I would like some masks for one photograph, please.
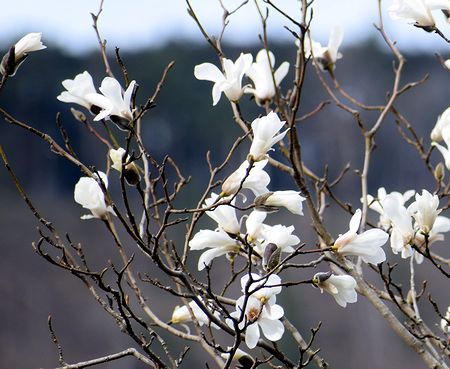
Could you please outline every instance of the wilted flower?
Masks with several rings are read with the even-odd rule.
[[[339,236],[333,245],[333,249],[342,256],[353,255],[360,256],[363,261],[367,263],[378,264],[386,260],[386,255],[381,247],[385,244],[389,237],[389,235],[381,229],[375,228],[368,230],[360,234],[357,234],[361,220],[361,211],[359,208],[352,217],[349,224],[349,231]]]
[[[26,58],[30,52],[41,50],[47,48],[41,41],[42,33],[29,33],[23,37],[10,49],[8,53],[4,56],[0,65],[0,73],[3,75],[13,76],[20,65]],[[14,52],[13,55],[10,53]]]
[[[193,320],[193,317],[197,321],[200,326],[206,325],[210,324],[210,320],[206,313],[201,309],[195,300],[188,303],[189,307],[185,305],[180,306],[176,306],[173,312],[172,317],[170,322],[173,324],[181,324],[189,322]],[[211,326],[216,329],[220,329],[214,322]],[[214,315],[218,317],[219,313],[216,311],[214,311]]]
[[[131,157],[127,156],[124,163],[125,164],[124,169],[124,177],[130,185],[136,185],[140,181],[140,177],[139,170],[133,162],[130,162]],[[112,163],[111,167],[117,171],[122,172],[122,161],[126,151],[120,147],[117,149],[109,149],[109,156],[111,159]]]
[[[206,215],[207,215],[215,221],[216,221],[220,229],[221,229],[227,233],[234,234],[239,234],[240,228],[239,222],[238,222],[235,208],[229,205],[224,204],[216,207],[214,210],[206,211]],[[205,206],[209,207],[215,203],[219,197],[219,195],[213,192],[210,198],[205,199]],[[236,203],[233,199],[232,204]]]
[[[432,141],[438,142],[442,141],[449,142],[450,140],[450,107],[448,107],[438,118],[434,127],[431,132],[430,136]]]
[[[223,231],[201,230],[194,235],[194,236],[189,242],[189,246],[191,250],[202,250],[206,248],[210,248],[200,256],[198,263],[198,271],[204,270],[205,266],[209,266],[214,258],[231,253],[236,253],[240,251],[240,246],[238,242]]]
[[[242,188],[250,189],[256,196],[258,196],[268,191],[267,186],[270,182],[270,176],[263,169],[268,162],[268,160],[264,160],[254,163],[247,176],[247,172],[251,165],[246,159],[236,171],[231,174],[222,184],[222,194],[226,196],[235,194],[239,189],[242,182]]]
[[[245,341],[248,347],[255,348],[260,336],[260,327],[265,337],[271,341],[278,341],[282,336],[284,332],[284,326],[280,320],[284,314],[283,308],[276,304],[276,294],[281,293],[281,280],[279,276],[272,274],[267,279],[252,273],[251,278],[256,281],[249,284],[250,275],[244,275],[241,279],[241,284],[244,295],[239,298],[236,302],[236,311],[230,314],[233,318],[239,321],[239,328],[243,330],[245,326]],[[233,326],[229,320],[228,325]]]
[[[224,74],[214,65],[210,63],[204,63],[195,66],[194,73],[195,77],[200,80],[206,80],[214,82],[214,85],[212,90],[213,106],[217,104],[223,91],[229,100],[235,102],[239,100],[243,93],[243,89],[241,86],[242,78],[243,76],[251,66],[253,58],[251,54],[245,54],[241,53],[235,63],[229,59],[224,58],[223,61]]]
[[[253,139],[248,156],[254,161],[264,160],[268,151],[272,149],[272,146],[284,138],[287,132],[287,130],[279,134],[280,129],[284,126],[285,122],[280,120],[277,114],[272,111],[265,116],[255,119],[251,124],[253,135]]]
[[[338,52],[338,50],[343,40],[343,28],[340,26],[334,26],[330,32],[328,44],[326,47],[323,46],[319,43],[311,40],[311,44],[309,40],[305,40],[304,49],[306,58],[313,57],[323,71],[328,70],[333,71],[337,60],[342,58],[342,54]]]
[[[255,205],[258,210],[267,211],[277,211],[280,207],[284,207],[294,214],[303,215],[303,207],[302,203],[306,198],[302,197],[298,191],[287,190],[285,191],[281,191],[269,192],[259,196],[254,201]]]
[[[430,10],[439,9],[450,10],[450,2],[447,0],[394,0],[392,5],[388,9],[388,13],[393,20],[404,19],[411,19],[415,21],[415,26],[422,28],[427,31],[432,31],[435,26],[435,20]]]
[[[255,97],[257,103],[262,105],[267,101],[271,100],[276,95],[276,89],[287,74],[289,69],[289,62],[283,62],[276,71],[272,74],[275,64],[275,58],[272,52],[263,49],[258,52],[255,63],[254,61],[246,74],[253,81],[254,87],[246,87],[244,90],[245,93],[252,93]]]
[[[92,77],[86,70],[83,73],[76,75],[73,80],[69,79],[62,81],[63,87],[68,91],[64,91],[56,98],[60,101],[68,103],[74,103],[82,106],[86,108],[94,114],[98,114],[100,112],[100,108],[92,103],[87,97],[91,94],[97,94],[96,90],[94,86]]]
[[[314,285],[318,287],[321,291],[325,290],[333,296],[337,303],[339,305],[345,308],[348,303],[354,303],[357,301],[357,297],[356,288],[357,284],[354,278],[348,275],[334,275],[330,273],[318,273],[314,275],[313,280]]]
[[[106,205],[103,191],[96,179],[89,177],[81,177],[75,186],[74,193],[74,198],[76,202],[92,212],[92,215],[83,215],[80,219],[87,219],[96,218],[105,219],[108,212],[114,214],[113,209],[109,206]],[[105,173],[99,171],[98,173],[105,187],[108,188],[108,180]],[[96,174],[93,175],[98,178]]]
[[[133,114],[131,108],[131,99],[135,88],[136,82],[132,81],[129,85],[126,91],[122,94],[122,88],[119,82],[115,79],[111,77],[105,77],[102,82],[101,86],[99,89],[102,94],[89,94],[87,98],[93,104],[101,108],[101,112],[93,119],[96,121],[107,118],[107,117],[121,128],[127,128],[129,123],[133,118]]]

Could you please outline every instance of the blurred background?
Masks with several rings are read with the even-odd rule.
[[[240,131],[233,121],[231,109],[224,96],[216,107],[212,107],[211,82],[196,80],[193,75],[194,66],[203,62],[218,64],[217,57],[205,42],[182,1],[130,1],[125,2],[106,1],[99,26],[108,48],[115,75],[121,76],[113,55],[114,47],[119,47],[130,77],[139,83],[138,103],[143,103],[153,91],[165,66],[173,59],[175,63],[155,107],[147,114],[144,124],[144,139],[151,153],[160,159],[169,152],[180,166],[185,176],[192,176],[192,182],[183,190],[182,206],[195,206],[208,174],[205,153],[211,149],[213,164],[222,161]],[[0,172],[0,327],[0,366],[4,368],[49,368],[58,366],[58,355],[47,328],[47,317],[52,314],[54,327],[69,363],[86,360],[125,349],[132,344],[91,297],[79,280],[52,266],[34,253],[30,243],[38,239],[37,223],[21,199],[4,168]],[[17,118],[50,134],[61,142],[55,121],[56,113],[60,112],[72,145],[84,163],[105,171],[106,151],[69,112],[70,106],[55,99],[62,90],[61,81],[87,70],[92,74],[96,85],[100,85],[104,72],[89,12],[98,12],[98,2],[82,0],[76,2],[17,0],[3,5],[0,15],[0,50],[4,52],[27,32],[43,32],[43,40],[49,49],[32,54],[0,93],[0,106]],[[333,368],[423,368],[422,362],[394,334],[369,303],[360,297],[358,302],[341,309],[329,295],[323,295],[309,285],[282,292],[280,299],[288,317],[306,337],[311,327],[323,322],[315,347],[322,347],[321,353]],[[73,201],[73,188],[80,175],[78,169],[52,153],[46,143],[2,121],[0,140],[20,181],[40,211],[64,234],[69,234],[74,242],[80,242],[95,266],[104,267],[113,246],[100,221],[82,221],[78,218],[86,211]],[[377,2],[316,0],[313,37],[326,45],[330,28],[335,24],[344,25],[343,59],[337,63],[336,76],[346,91],[366,104],[383,104],[393,82],[392,57],[373,26],[377,19]],[[386,17],[386,30],[407,58],[402,83],[415,81],[429,75],[426,83],[402,95],[395,105],[429,146],[429,134],[438,117],[448,106],[448,71],[443,69],[434,54],[449,55],[448,46],[442,39],[401,21],[395,22]],[[321,176],[327,164],[330,179],[334,179],[348,162],[352,168],[335,192],[357,208],[360,196],[359,179],[355,171],[362,168],[363,140],[352,116],[329,104],[319,113],[299,126],[304,162]],[[393,117],[388,116],[377,137],[369,181],[369,192],[374,195],[379,186],[403,192],[409,189],[433,191],[435,184],[415,149],[400,138]],[[254,4],[250,2],[229,18],[230,23],[225,33],[223,48],[228,58],[234,59],[242,52],[250,52],[255,56],[261,46],[258,38],[261,28]],[[269,42],[279,64],[285,60],[294,65],[295,51],[292,35],[282,26],[295,27],[271,10],[269,18]],[[219,35],[222,13],[218,2],[196,0],[191,3],[208,34]],[[449,304],[448,283],[425,263],[418,269],[417,284],[428,278],[428,288],[443,309]],[[309,66],[299,115],[306,114],[327,98],[313,69]],[[307,217],[297,217],[281,212],[269,218],[271,223],[293,224],[303,243],[316,243]],[[349,215],[332,205],[327,211],[326,223],[334,236],[347,230]],[[148,286],[148,301],[159,301],[155,308],[167,321],[177,301]],[[401,263],[395,276],[407,286],[409,268],[385,245],[389,261]],[[272,170],[270,189],[291,189],[293,180]],[[263,112],[247,96],[242,99],[243,114],[250,121]],[[134,359],[123,359],[98,368],[145,368]],[[204,367],[204,359],[193,346],[184,368]],[[275,2],[293,17],[300,19],[299,1]],[[248,147],[247,143],[235,155],[226,170],[226,175],[244,160]],[[426,300],[420,302],[424,315],[437,324],[439,320]],[[448,240],[435,245],[437,252],[450,257]],[[136,265],[144,272],[153,273],[152,266],[142,260]],[[294,77],[292,67],[281,88],[286,89]],[[373,125],[376,115],[363,113],[364,122]],[[110,180],[111,192],[119,196],[118,181]],[[304,278],[316,270],[301,275],[287,274],[285,279]],[[238,5],[238,1],[223,1],[231,11]],[[295,351],[294,343],[286,337],[282,344]],[[442,157],[435,151],[431,160],[436,164]],[[211,228],[214,224],[205,218],[201,226]],[[437,14],[442,31],[449,30]],[[216,264],[226,267],[226,260],[218,260]],[[172,236],[177,240],[183,239],[180,233]],[[322,265],[317,271],[327,271]]]

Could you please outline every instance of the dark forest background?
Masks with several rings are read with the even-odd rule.
[[[24,369],[57,367],[58,357],[47,328],[47,318],[50,314],[69,363],[86,360],[125,349],[132,344],[117,328],[114,323],[93,300],[81,283],[69,274],[54,268],[33,252],[31,242],[37,240],[36,222],[20,198],[5,169],[0,169],[0,367]],[[151,153],[160,159],[168,152],[178,162],[185,176],[192,176],[192,181],[184,190],[183,201],[186,206],[194,206],[208,174],[205,153],[211,149],[213,162],[221,162],[240,131],[233,120],[231,109],[224,95],[216,107],[212,107],[211,82],[196,80],[193,75],[194,65],[207,61],[218,64],[216,55],[208,48],[192,44],[173,44],[160,48],[121,55],[130,75],[140,86],[137,99],[140,104],[152,93],[165,67],[172,59],[175,63],[155,107],[146,117],[144,123],[144,139]],[[283,293],[281,298],[287,315],[307,337],[311,327],[324,322],[316,343],[323,347],[322,355],[337,369],[368,368],[421,368],[422,364],[410,349],[405,347],[364,298],[342,310],[331,298],[308,286]],[[95,84],[99,86],[104,73],[99,53],[71,57],[51,47],[44,51],[33,53],[0,93],[0,106],[19,119],[46,132],[61,141],[55,121],[59,111],[72,144],[84,163],[105,171],[106,151],[69,112],[70,105],[59,102],[56,97],[62,90],[61,81],[87,70],[94,76]],[[78,220],[85,211],[73,201],[73,188],[81,174],[76,167],[53,154],[41,140],[2,121],[0,125],[0,140],[18,177],[41,212],[59,228],[62,234],[69,233],[75,242],[81,242],[91,257],[101,265],[110,242],[100,222]],[[351,115],[330,104],[315,116],[301,124],[299,129],[305,164],[320,175],[328,164],[329,178],[334,178],[348,162],[352,168],[336,190],[341,197],[358,208],[360,192],[356,170],[362,167],[363,142],[359,129]],[[434,182],[415,149],[401,139],[392,116],[388,116],[377,137],[369,179],[369,192],[374,194],[379,186],[385,186],[387,190],[434,189]],[[434,55],[408,55],[402,83],[411,82],[430,75],[426,83],[402,95],[395,107],[409,120],[428,147],[429,134],[437,118],[448,106],[449,72],[443,69]],[[369,40],[356,48],[343,50],[344,58],[337,63],[336,75],[346,91],[367,104],[383,104],[393,83],[392,58],[373,41]],[[315,71],[309,66],[299,115],[309,113],[322,101],[329,100],[318,80]],[[326,221],[335,236],[347,229],[349,216],[332,205]],[[282,84],[282,89],[292,81],[295,50],[291,45],[277,45],[272,48],[277,58],[276,66],[286,59],[291,63],[290,73]],[[307,217],[300,219],[290,217],[279,221],[295,225],[297,234],[304,242],[315,241]],[[148,300],[157,299],[158,311],[169,320],[175,302],[149,286]],[[443,307],[449,305],[448,285],[439,276],[428,284]],[[242,102],[243,115],[250,121],[263,113],[246,95]],[[294,185],[289,178],[272,170],[271,189],[289,189]],[[144,368],[135,359],[124,359],[98,368]],[[241,51],[257,53],[257,46],[238,48],[224,46],[227,56],[234,60]],[[204,361],[193,346],[187,368],[204,367]],[[248,146],[244,146],[228,168],[228,173],[243,160]],[[450,246],[447,241],[436,245],[441,253],[448,256]],[[376,114],[362,113],[363,120],[373,124]],[[426,264],[420,270],[420,279],[431,276]],[[406,282],[406,269],[399,268],[398,277]],[[120,70],[111,54],[115,75],[120,77]],[[390,260],[401,262],[400,257],[392,255],[386,245]],[[424,302],[424,314],[431,314],[432,308]],[[438,153],[433,153],[433,163],[442,159]],[[142,269],[154,267],[143,263]],[[113,193],[119,189],[111,184]]]

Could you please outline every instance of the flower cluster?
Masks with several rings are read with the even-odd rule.
[[[214,82],[212,91],[213,105],[217,105],[223,91],[229,100],[236,103],[242,96],[245,93],[253,94],[258,104],[263,105],[266,101],[270,101],[276,95],[276,89],[287,74],[289,69],[289,62],[283,62],[274,72],[275,58],[272,52],[263,48],[258,52],[255,63],[251,54],[247,54],[241,53],[235,62],[229,59],[223,58],[222,63],[224,72],[222,73],[217,66],[210,63],[205,63],[195,66],[194,73],[195,77],[200,80],[206,80]],[[244,75],[248,76],[254,85],[248,85],[242,86],[242,79]]]
[[[130,123],[133,119],[133,111],[131,105],[132,96],[135,90],[136,82],[132,80],[124,93],[119,81],[111,77],[105,77],[102,82],[99,88],[100,93],[97,92],[93,82],[92,76],[85,70],[83,73],[76,75],[74,79],[67,79],[62,82],[63,87],[67,90],[58,95],[57,99],[63,102],[77,104],[87,109],[95,116],[93,121],[98,121],[104,119],[109,119],[122,129],[127,129]]]
[[[419,252],[415,252],[413,248],[423,249],[436,241],[440,241],[444,239],[443,233],[450,231],[450,219],[439,215],[442,209],[438,209],[439,203],[439,199],[437,195],[433,195],[426,190],[422,190],[422,194],[416,193],[415,200],[408,206],[405,205],[414,195],[415,191],[410,190],[402,194],[398,192],[387,193],[383,187],[378,190],[378,197],[368,196],[368,201],[369,207],[380,214],[379,225],[390,232],[390,242],[391,248],[394,254],[401,253],[402,258],[407,258],[414,255],[417,262],[421,264],[423,257]]]

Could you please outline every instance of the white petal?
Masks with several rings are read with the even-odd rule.
[[[262,330],[264,335],[268,340],[273,341],[277,341],[282,338],[282,337],[284,333],[284,326],[282,322],[278,320],[274,320],[266,319],[262,318],[264,319],[259,319],[258,322]]]
[[[257,323],[253,323],[246,328],[245,337],[245,341],[247,345],[250,349],[254,348],[257,345],[260,335],[259,327]]]
[[[195,66],[194,70],[194,74],[197,79],[202,80],[206,80],[210,81],[217,82],[224,80],[225,78],[223,74],[219,69],[218,67],[210,63],[203,63]]]

